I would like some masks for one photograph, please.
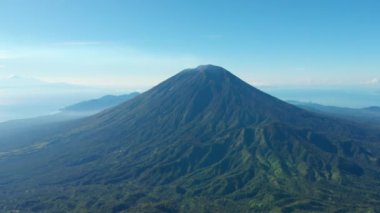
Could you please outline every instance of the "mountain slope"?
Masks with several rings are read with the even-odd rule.
[[[4,122],[0,122],[0,154],[10,150],[26,149],[24,147],[35,147],[44,137],[48,137],[71,127],[73,122],[69,122],[75,120],[93,115],[101,111],[115,106],[135,97],[139,93],[131,93],[126,95],[114,96],[110,95],[104,96],[102,98],[85,101],[66,107],[61,112],[49,115],[26,119],[15,120]]]
[[[342,121],[310,113],[279,100],[252,87],[221,67],[207,65],[183,71],[148,91],[121,105],[80,121],[72,129],[43,141],[45,145],[35,152],[4,154],[0,166],[0,206],[7,210],[13,209],[35,211],[50,211],[54,210],[77,211],[85,209],[90,211],[171,212],[211,212],[326,211],[368,211],[380,205],[379,186],[380,155],[377,151],[369,150],[369,146],[378,146],[380,134]]]

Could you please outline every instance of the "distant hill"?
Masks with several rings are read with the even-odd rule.
[[[75,122],[67,129],[40,140],[33,146],[0,153],[0,205],[3,211],[38,212],[252,212],[376,212],[380,206],[380,136],[378,132],[359,125],[304,110],[275,98],[251,86],[221,67],[205,64],[194,69],[186,69],[144,93],[118,106]]]
[[[348,120],[354,122],[358,122],[365,125],[380,127],[380,107],[375,106],[371,107],[361,108],[349,108],[345,107],[327,106],[314,103],[301,102],[297,101],[290,101],[288,102],[306,110],[321,114],[339,118],[341,119]]]
[[[270,94],[283,100],[295,100],[308,103],[309,102],[321,104],[327,106],[351,107],[352,108],[363,108],[369,106],[380,106],[380,85],[374,85],[338,86],[311,86],[313,85],[305,86],[307,85],[299,86],[267,86],[263,85],[259,88]]]
[[[61,109],[62,112],[99,112],[105,109],[113,107],[137,96],[140,93],[134,92],[129,94],[116,96],[112,95],[110,95],[104,96],[98,99],[89,100],[78,103]]]

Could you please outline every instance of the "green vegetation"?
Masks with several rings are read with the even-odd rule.
[[[378,132],[336,119],[320,116],[300,109],[276,99],[250,86],[220,67],[202,66],[196,69],[183,71],[152,89],[121,105],[91,117],[76,122],[69,128],[39,142],[45,145],[31,152],[8,155],[0,160],[0,211],[18,210],[28,212],[229,212],[376,212],[380,207],[380,152],[369,147],[379,147],[380,137]]]

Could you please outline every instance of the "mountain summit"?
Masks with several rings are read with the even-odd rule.
[[[369,148],[378,145],[379,135],[375,132],[338,120],[307,112],[264,93],[248,84],[221,67],[204,65],[193,69],[186,69],[144,93],[118,106],[77,122],[72,129],[50,137],[34,146],[33,152],[28,149],[1,155],[0,170],[1,196],[0,205],[12,209],[48,211],[56,210],[79,211],[85,209],[90,211],[169,212],[257,212],[280,211],[286,212],[301,211],[346,211],[367,210],[380,205],[378,192],[380,169],[379,154]]]
[[[112,111],[106,113],[107,115],[118,114],[114,116],[124,120],[129,120],[126,116],[131,112],[137,120],[139,118],[145,120],[146,116],[152,117],[153,119],[165,116],[168,120],[164,120],[165,125],[170,124],[177,126],[181,124],[185,125],[189,125],[191,121],[199,122],[202,120],[207,121],[207,125],[219,125],[234,126],[239,125],[243,126],[248,124],[264,122],[270,120],[281,120],[288,122],[298,117],[294,113],[301,115],[305,112],[262,92],[243,81],[228,71],[221,67],[210,65],[203,65],[193,69],[187,69],[172,77],[138,97],[132,102],[128,102]],[[138,117],[135,114],[144,111],[144,116]],[[150,125],[154,120],[149,120]],[[194,126],[198,126],[202,123],[200,123]]]

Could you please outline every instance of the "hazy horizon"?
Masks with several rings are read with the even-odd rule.
[[[57,113],[60,109],[73,104],[91,99],[95,99],[107,95],[118,95],[127,94],[133,92],[143,92],[156,85],[151,85],[143,87],[130,88],[90,86],[86,85],[70,84],[59,82],[49,82],[28,77],[18,76],[11,76],[6,78],[0,78],[0,122],[11,120],[37,117]],[[317,85],[256,85],[251,82],[247,82],[267,93],[285,101],[293,101],[308,102],[331,106],[358,108],[374,106],[380,106],[380,87],[372,85],[325,85],[323,86]]]

